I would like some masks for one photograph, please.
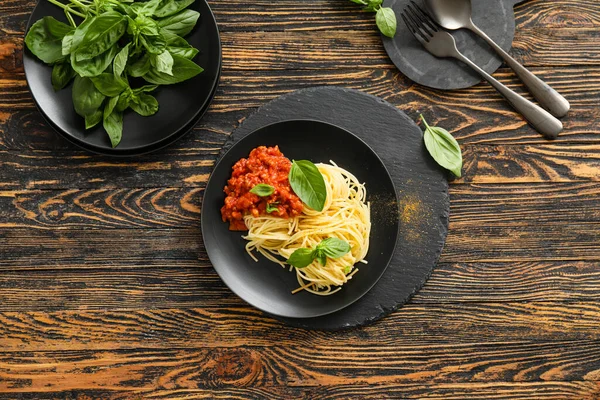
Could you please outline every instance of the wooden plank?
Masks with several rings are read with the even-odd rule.
[[[318,387],[290,387],[281,385],[264,387],[244,388],[233,387],[181,389],[175,388],[160,388],[150,391],[88,390],[45,392],[10,392],[9,399],[26,400],[24,399],[47,400],[63,399],[68,400],[87,400],[91,399],[112,400],[139,400],[146,398],[169,400],[233,398],[243,400],[278,400],[286,398],[292,398],[300,400],[343,400],[354,398],[369,400],[378,400],[392,398],[428,400],[453,400],[534,400],[597,400],[598,383],[587,381],[541,381],[539,382],[476,382],[432,383],[392,383],[372,385],[365,384],[339,385],[326,385]]]
[[[545,144],[549,143],[527,125],[488,85],[481,84],[467,90],[444,92],[413,86],[399,73],[388,70],[361,68],[355,71],[333,70],[316,71],[264,72],[258,74],[224,71],[221,87],[210,110],[192,133],[176,143],[170,149],[219,148],[233,129],[257,107],[276,97],[294,90],[318,85],[337,85],[355,88],[384,98],[416,120],[420,112],[424,113],[431,122],[447,128],[458,138],[462,145]],[[77,148],[58,137],[46,124],[34,105],[23,77],[19,75],[12,78],[0,80],[0,100],[0,120],[0,150],[32,150],[49,151],[66,150],[77,152]],[[535,71],[568,96],[574,109],[564,121],[565,129],[558,142],[569,140],[570,144],[583,143],[598,143],[600,115],[596,106],[600,98],[600,69],[582,68],[571,68],[554,70],[546,68]],[[516,82],[513,75],[504,70],[497,76],[504,82],[516,88]]]
[[[360,30],[375,31],[374,14],[362,12],[360,6],[353,4],[347,0],[314,0],[309,3],[290,0],[280,0],[276,2],[265,0],[248,1],[243,0],[216,1],[208,1],[215,14],[222,32],[238,31],[281,31]],[[516,7],[516,22],[519,29],[542,27],[557,29],[566,27],[573,29],[597,28],[596,22],[600,19],[600,9],[594,0],[557,0],[550,2],[543,0],[530,0]],[[0,23],[7,27],[6,32],[23,33],[29,15],[36,3],[34,0],[21,1],[17,0],[4,0],[0,6]]]
[[[132,188],[111,188],[104,185],[107,181],[98,182],[99,188],[81,189],[60,189],[6,190],[0,191],[0,229],[27,228],[70,230],[90,228],[169,228],[178,229],[198,227],[203,189],[195,186],[203,186],[206,179],[204,175],[190,187]],[[540,225],[581,224],[590,225],[590,230],[600,223],[600,217],[595,207],[600,198],[600,184],[596,182],[506,184],[454,184],[449,187],[452,201],[450,223],[452,232],[467,231],[478,224],[491,227],[517,228],[526,223],[531,227],[523,227],[524,231],[537,229]],[[38,181],[39,186],[68,185],[69,181],[56,180]],[[183,176],[181,182],[185,186],[192,178]],[[488,179],[502,180],[493,176],[481,176]],[[507,183],[510,178],[507,174],[502,177]],[[90,187],[97,182],[90,178]],[[162,180],[173,178],[166,175]]]
[[[147,391],[172,388],[183,389],[232,387],[307,386],[332,385],[411,383],[490,382],[499,381],[530,382],[541,381],[594,381],[598,379],[598,354],[600,350],[597,342],[580,341],[560,343],[468,344],[456,346],[416,345],[412,347],[349,345],[344,342],[334,345],[250,347],[232,348],[174,348],[107,350],[100,348],[81,350],[0,352],[0,392],[53,392],[59,390],[114,390]]]
[[[408,304],[372,325],[360,329],[338,332],[310,331],[293,328],[247,305],[232,294],[210,298],[206,294],[193,309],[170,303],[172,298],[166,292],[163,304],[180,307],[169,309],[142,309],[146,306],[138,301],[139,297],[131,296],[131,302],[126,293],[117,306],[115,300],[104,305],[81,303],[81,310],[53,311],[41,304],[38,309],[47,311],[19,311],[18,307],[12,306],[10,311],[0,310],[0,328],[2,349],[6,351],[81,350],[96,348],[106,349],[165,348],[211,347],[278,346],[293,348],[309,347],[313,348],[338,347],[351,351],[354,346],[369,348],[387,347],[389,352],[417,352],[473,353],[473,357],[477,357],[476,347],[495,346],[517,348],[525,342],[535,346],[529,349],[531,354],[541,354],[562,346],[567,351],[589,352],[594,354],[600,350],[597,322],[600,317],[600,304],[597,299],[571,302],[559,301],[531,302],[444,303]],[[105,287],[107,297],[124,295]]]
[[[228,289],[204,259],[195,265],[121,267],[108,262],[100,268],[68,269],[61,265],[49,270],[29,270],[25,273],[22,269],[4,270],[0,275],[0,311],[47,311],[64,309],[95,310],[107,309],[219,307],[243,307],[244,303]],[[440,263],[422,290],[411,300],[411,304],[445,304],[538,301],[567,302],[596,301],[600,295],[600,264],[596,262],[512,262],[490,264],[468,263]],[[206,256],[199,254],[199,259]]]

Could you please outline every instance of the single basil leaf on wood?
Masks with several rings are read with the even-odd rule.
[[[143,77],[147,82],[159,85],[166,85],[179,83],[189,79],[204,71],[203,69],[192,61],[177,55],[173,55],[174,64],[172,70],[172,76],[158,71],[154,68],[151,68]]]
[[[325,204],[327,193],[326,187],[324,179],[315,164],[307,160],[301,160],[297,161],[293,161],[288,177],[291,186],[296,195],[308,206],[316,211],[322,211]]]
[[[121,93],[127,88],[128,88],[128,84],[120,77],[115,77],[115,75],[110,73],[102,73],[102,74],[90,78],[99,92],[108,97],[113,97],[117,96]]]
[[[325,239],[318,244],[317,249],[321,251],[328,257],[334,259],[339,258],[350,252],[351,246],[346,241],[333,237]]]
[[[250,193],[252,193],[261,197],[265,197],[269,196],[273,194],[275,190],[273,186],[266,184],[262,183],[254,186],[250,191]]]
[[[184,36],[191,32],[195,25],[200,15],[197,11],[186,9],[174,15],[164,18],[158,20],[157,22],[159,26],[163,29],[180,36]]]
[[[140,35],[140,41],[149,53],[154,54],[160,54],[165,51],[167,46],[166,41],[161,35],[152,36]]]
[[[158,102],[155,97],[146,93],[141,93],[138,95],[132,96],[129,106],[133,110],[137,113],[142,116],[150,116],[154,114],[158,111],[159,106]]]
[[[105,52],[91,59],[82,61],[77,61],[74,56],[74,53],[71,54],[71,64],[74,70],[81,76],[90,77],[97,76],[104,72],[111,64],[119,49],[117,43],[114,46]]]
[[[157,55],[151,55],[151,64],[155,67],[158,72],[164,73],[172,76],[173,74],[172,70],[174,61],[172,56],[168,50],[164,50],[161,54]]]
[[[376,16],[376,23],[378,27],[382,34],[386,36],[391,38],[395,36],[397,26],[397,22],[395,14],[392,8],[382,7],[377,11]]]
[[[364,10],[370,12],[376,12],[379,8],[383,2],[383,0],[369,0]]]
[[[47,64],[52,64],[64,58],[62,51],[62,41],[65,35],[73,32],[73,28],[56,20],[52,17],[47,16],[34,23],[27,34],[25,41],[28,48],[34,55]]]
[[[194,0],[163,0],[159,6],[154,13],[154,16],[161,18],[173,15],[186,8],[190,5],[193,4]]]
[[[302,248],[298,248],[300,249],[295,250],[288,259],[287,263],[297,268],[304,268],[312,263],[316,256],[312,249]]]
[[[58,91],[62,89],[75,77],[76,74],[69,63],[65,62],[63,63],[59,63],[54,65],[52,70],[51,79],[52,85],[55,91]]]
[[[123,113],[115,110],[115,106],[117,105],[118,101],[118,97],[112,97],[109,101],[105,107],[104,111],[103,120],[103,125],[111,141],[112,148],[115,148],[120,142],[122,137],[123,125]]]
[[[437,163],[444,168],[451,171],[456,177],[460,178],[461,176],[462,165],[463,161],[460,146],[454,137],[446,130],[442,128],[429,126],[422,114],[421,117],[425,125],[424,140],[427,150]]]
[[[127,23],[125,16],[119,13],[111,11],[98,16],[91,22],[83,39],[74,54],[77,61],[81,61],[93,58],[106,51],[116,44],[126,31]]]
[[[150,56],[147,54],[145,54],[135,62],[128,67],[128,73],[133,77],[141,77],[149,72],[151,67]]]
[[[92,114],[85,117],[85,123],[86,129],[90,129],[95,126],[103,120],[103,111],[100,109],[97,110]]]
[[[85,117],[93,114],[100,108],[105,98],[105,96],[97,90],[91,79],[77,75],[75,78],[72,90],[72,97],[74,108],[78,115]]]
[[[113,61],[113,74],[118,77],[122,74],[126,67],[129,54],[129,50],[131,43],[129,43],[120,50],[115,57]]]

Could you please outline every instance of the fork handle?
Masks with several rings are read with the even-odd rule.
[[[556,138],[563,128],[562,123],[548,112],[510,89],[498,81],[461,53],[456,53],[454,57],[468,65],[476,71],[500,93],[511,105],[515,110],[522,114],[525,119],[539,132],[550,139]]]
[[[487,42],[502,58],[521,80],[536,100],[553,115],[560,118],[565,116],[568,112],[570,108],[570,104],[566,99],[550,86],[531,72],[506,52],[493,40],[484,32],[480,29],[472,22],[468,28]]]

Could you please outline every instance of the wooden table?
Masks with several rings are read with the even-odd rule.
[[[596,399],[600,397],[600,138],[600,3],[596,0],[532,0],[517,7],[517,30],[512,54],[568,97],[573,107],[561,138],[551,143],[541,138],[485,83],[468,90],[441,92],[411,84],[386,58],[372,16],[346,0],[211,0],[222,33],[224,66],[221,84],[211,109],[190,135],[163,151],[133,159],[113,159],[87,153],[62,140],[46,125],[34,105],[23,76],[22,48],[24,28],[35,1],[0,0],[0,398],[15,399],[135,399],[139,398],[350,399],[417,398],[440,399]],[[338,333],[314,332],[289,328],[245,304],[225,287],[209,264],[199,231],[202,193],[220,147],[237,124],[259,106],[286,92],[315,85],[338,85],[356,88],[385,98],[416,120],[419,111],[454,133],[464,150],[465,177],[451,184],[451,229],[441,261],[424,289],[407,306],[367,328]],[[523,90],[509,70],[502,69],[494,75],[514,89]]]

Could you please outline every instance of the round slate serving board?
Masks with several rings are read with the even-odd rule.
[[[391,60],[400,71],[413,81],[422,85],[438,89],[447,90],[468,88],[482,81],[481,77],[467,66],[456,60],[448,58],[444,59],[438,58],[430,54],[412,35],[401,18],[401,13],[411,0],[385,0],[383,6],[393,8],[398,21],[396,34],[394,38],[389,38],[382,35],[384,46]],[[514,36],[515,30],[514,6],[526,0],[472,0],[472,18],[474,22],[506,51],[510,50]],[[503,62],[490,46],[472,32],[463,29],[451,32],[456,40],[458,49],[466,56],[487,72],[491,74],[497,70]],[[412,0],[426,11],[424,0]]]
[[[383,160],[393,180],[399,198],[400,233],[395,253],[386,271],[375,287],[354,304],[337,312],[322,317],[303,319],[277,318],[293,326],[311,329],[335,330],[365,325],[386,315],[408,301],[423,285],[430,275],[440,255],[447,235],[449,208],[447,173],[433,161],[425,149],[420,128],[402,112],[384,100],[359,91],[337,87],[318,87],[297,91],[280,97],[263,106],[246,120],[233,132],[221,152],[221,156],[237,141],[261,127],[285,120],[310,119],[326,122],[348,130],[364,140]],[[368,274],[368,265],[360,272]]]

